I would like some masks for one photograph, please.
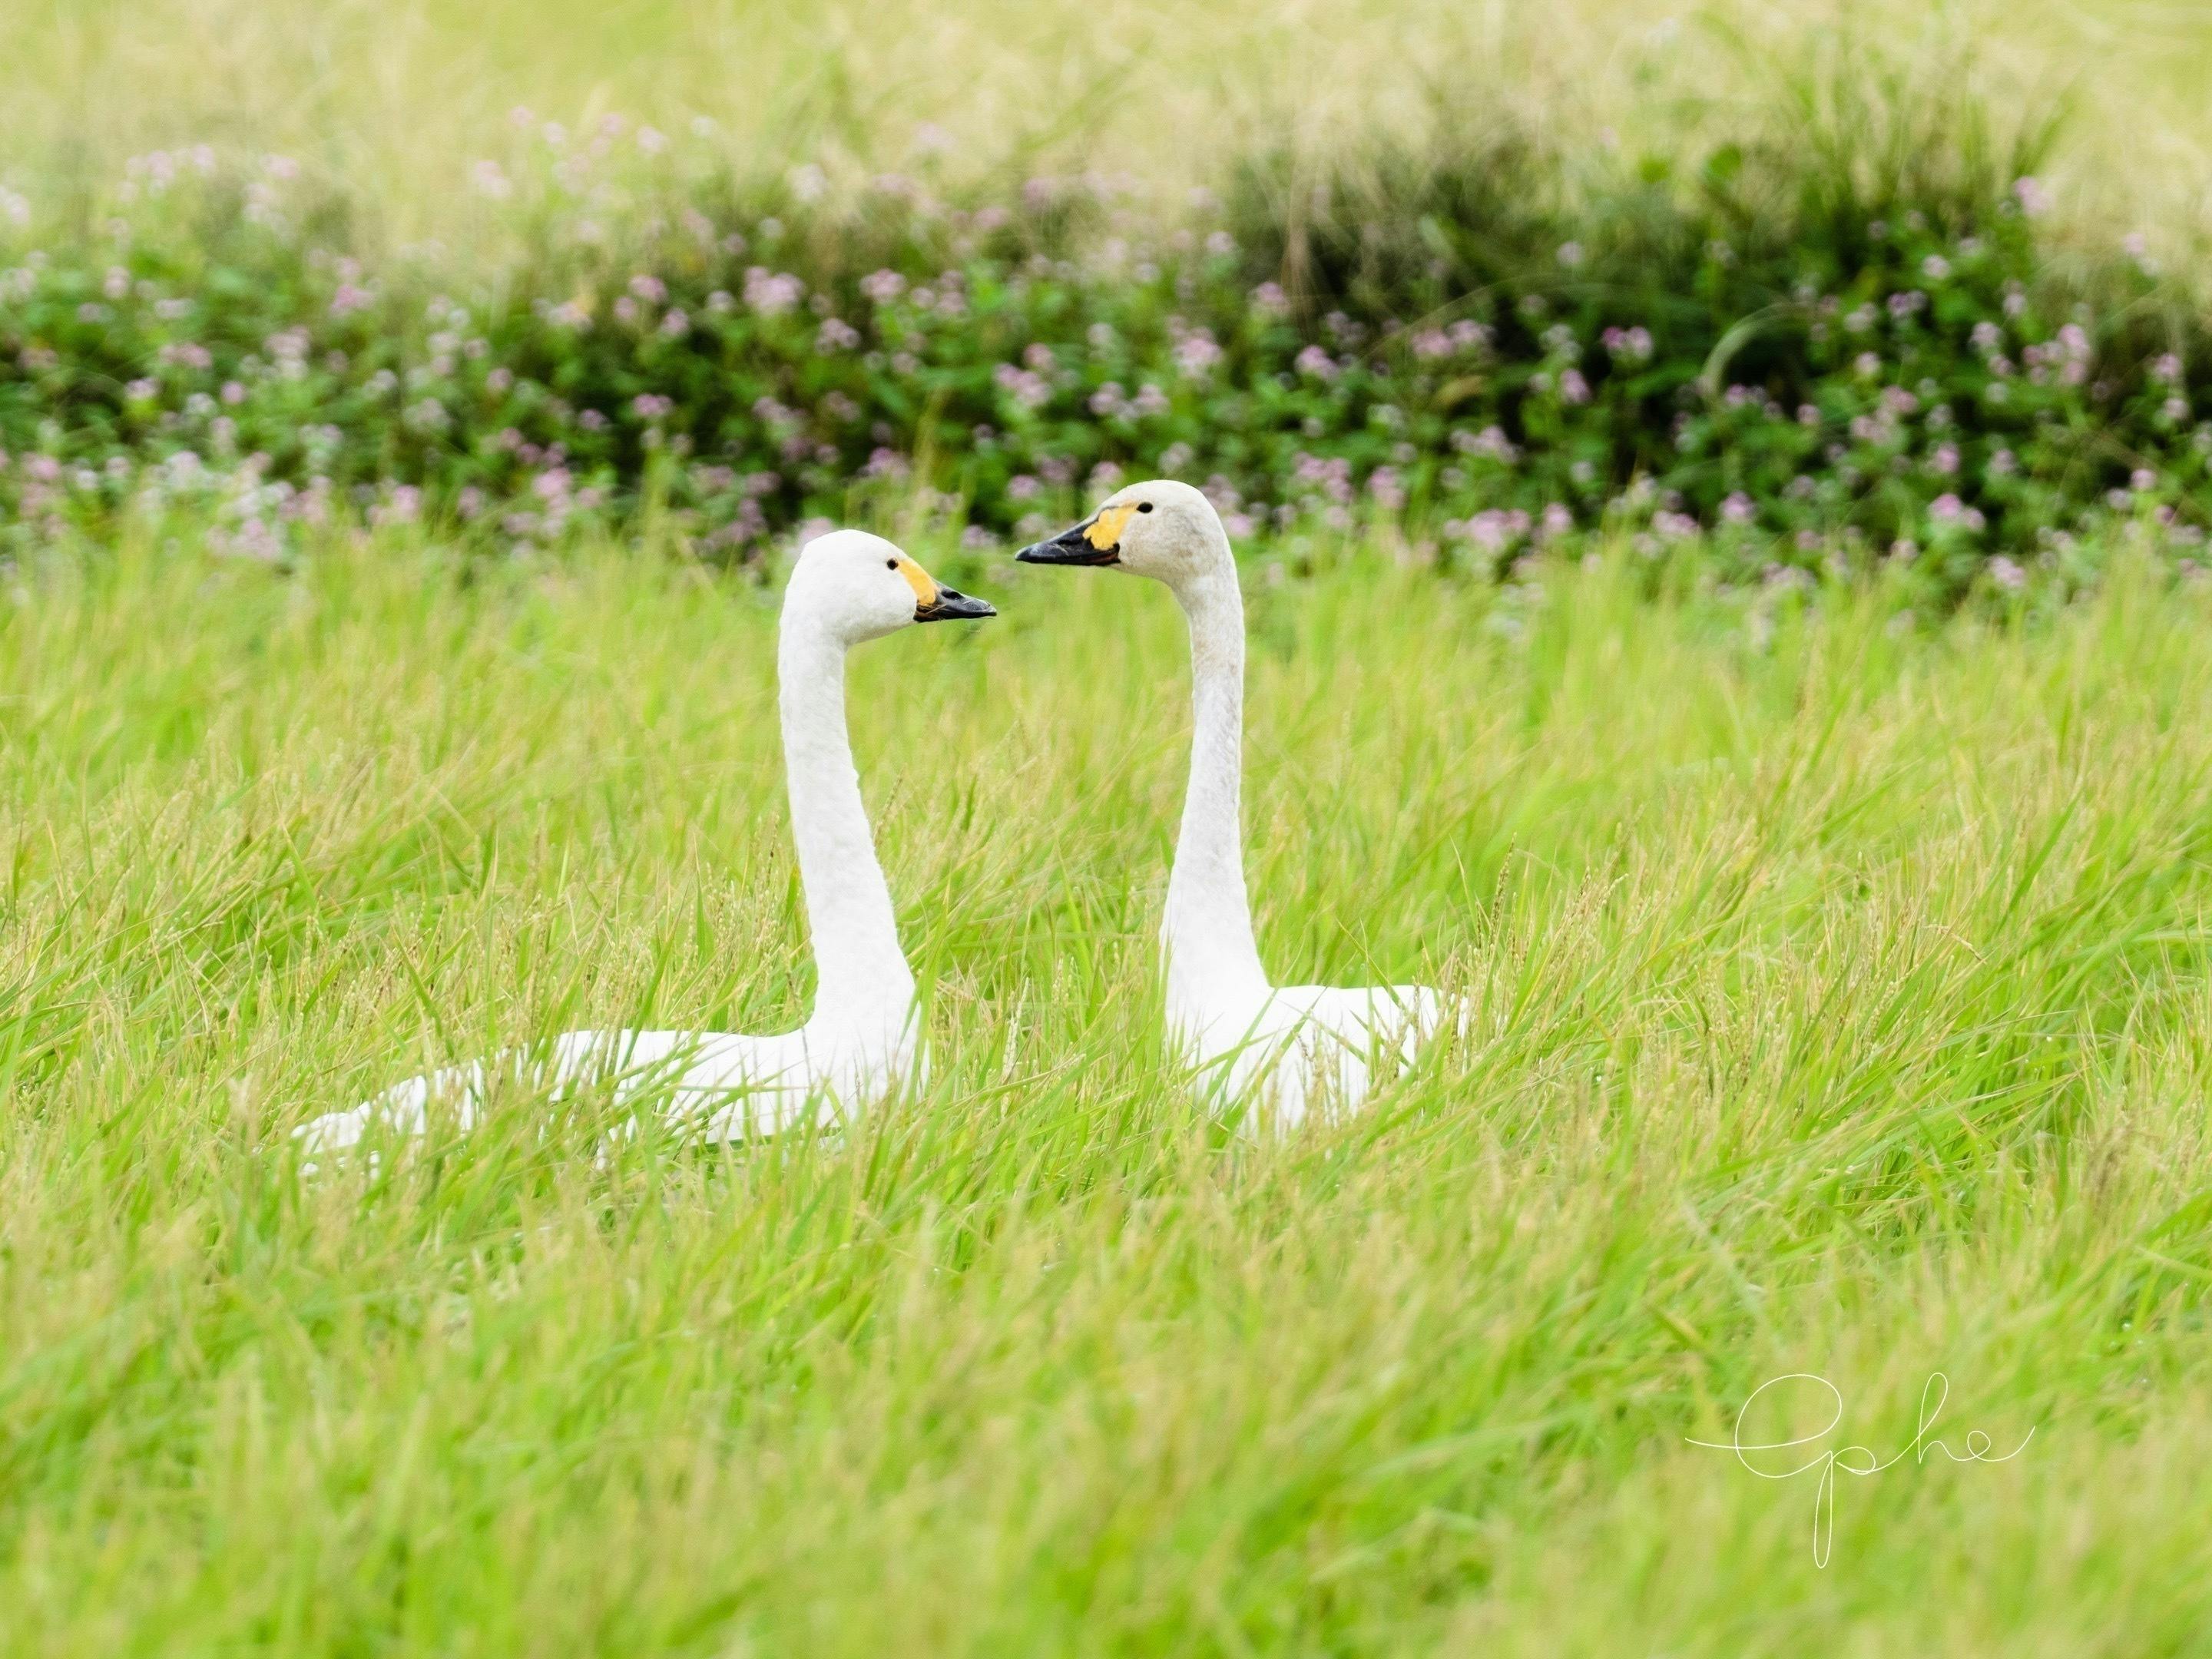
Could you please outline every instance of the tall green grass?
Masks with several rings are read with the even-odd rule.
[[[985,570],[1000,621],[872,646],[852,665],[860,761],[937,1048],[927,1092],[835,1138],[702,1154],[653,1139],[604,1148],[604,1112],[542,1136],[526,1100],[380,1172],[299,1180],[286,1131],[423,1064],[591,1019],[766,1028],[799,1017],[808,983],[775,748],[769,600],[750,586],[623,552],[506,570],[394,539],[325,549],[293,577],[143,544],[23,566],[0,606],[0,1645],[21,1653],[1279,1652],[2180,1654],[2201,1650],[2208,1606],[2208,1150],[2212,604],[2124,568],[2094,599],[2042,617],[1900,632],[1880,590],[1712,599],[1684,564],[1655,604],[1620,562],[1493,589],[1356,562],[1303,581],[1253,568],[1249,860],[1265,953],[1284,976],[1433,975],[1473,1000],[1473,1028],[1352,1124],[1263,1146],[1224,1141],[1162,1065],[1153,943],[1182,756],[1185,647],[1166,595],[1117,578]],[[1949,1376],[1947,1444],[1984,1429],[2008,1463],[1912,1462],[1840,1486],[1830,1565],[1813,1563],[1813,1480],[1770,1484],[1705,1449],[1767,1378],[1817,1371],[1843,1392],[1844,1436],[1887,1452],[1910,1442],[1925,1377]]]

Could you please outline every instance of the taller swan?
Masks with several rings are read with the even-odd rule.
[[[1443,1016],[1440,994],[1422,985],[1360,988],[1272,986],[1255,944],[1242,860],[1240,803],[1245,629],[1239,580],[1227,536],[1214,507],[1198,489],[1162,479],[1124,487],[1082,524],[1017,555],[1025,563],[1112,568],[1164,582],[1188,617],[1192,657],[1194,723],[1189,781],[1165,903],[1166,1010],[1172,1042],[1200,1071],[1201,1085],[1224,1103],[1245,1103],[1254,1121],[1288,1128],[1323,1105],[1349,1113],[1365,1103],[1372,1061],[1387,1056],[1407,1063]]]
[[[994,616],[994,607],[939,584],[892,543],[857,531],[820,536],[802,549],[787,584],[778,629],[779,704],[793,838],[818,978],[814,1012],[797,1031],[762,1036],[678,1030],[578,1030],[562,1035],[541,1051],[520,1051],[412,1079],[357,1108],[319,1118],[295,1132],[311,1158],[352,1146],[374,1124],[398,1135],[421,1133],[433,1100],[448,1103],[463,1128],[477,1121],[493,1072],[558,1091],[580,1080],[610,1080],[619,1100],[650,1087],[665,1093],[672,1115],[714,1139],[774,1133],[813,1114],[871,1103],[915,1074],[919,1056],[915,981],[899,942],[890,896],[876,853],[850,750],[844,697],[846,654],[852,647],[920,623]]]

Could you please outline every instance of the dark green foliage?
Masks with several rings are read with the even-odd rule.
[[[1489,568],[1573,529],[1609,523],[1659,546],[1703,527],[1738,541],[1753,565],[1923,556],[1942,586],[1960,588],[1994,556],[2056,552],[2093,516],[2152,514],[2193,542],[2212,489],[2206,331],[2136,254],[2053,265],[2035,221],[2037,139],[2001,144],[1967,112],[1852,93],[1844,79],[1797,88],[1786,125],[1676,166],[1611,155],[1578,166],[1495,134],[1349,158],[1317,175],[1265,155],[1237,167],[1219,206],[1174,229],[1120,210],[1096,184],[1047,180],[956,208],[898,179],[837,205],[808,205],[789,190],[693,179],[657,218],[611,234],[547,212],[523,279],[458,298],[406,264],[367,273],[342,254],[343,210],[276,182],[187,167],[123,220],[47,239],[0,277],[0,498],[32,531],[139,500],[213,493],[245,551],[281,551],[290,525],[347,503],[377,514],[453,514],[517,543],[551,540],[580,520],[652,509],[714,557],[744,559],[804,519],[868,513],[872,497],[926,498],[994,534],[1026,534],[1123,477],[1162,471],[1206,482],[1240,535],[1268,525],[1394,520],[1455,561]]]

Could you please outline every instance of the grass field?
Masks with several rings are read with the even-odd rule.
[[[1612,567],[1500,592],[1358,561],[1308,580],[1253,577],[1249,857],[1264,950],[1283,977],[1431,975],[1473,998],[1474,1027],[1352,1125],[1253,1146],[1204,1122],[1160,1060],[1153,937],[1182,763],[1184,650],[1167,596],[1138,583],[993,566],[975,573],[1000,621],[896,637],[855,658],[853,707],[862,770],[937,1048],[927,1092],[837,1139],[702,1154],[647,1138],[600,1159],[592,1114],[541,1139],[526,1101],[381,1173],[300,1180],[287,1130],[419,1066],[587,1020],[770,1027],[798,1017],[807,983],[772,720],[772,595],[618,550],[531,571],[470,570],[396,540],[283,575],[133,544],[11,575],[0,632],[0,1645],[11,1653],[1312,1653],[2164,1655],[2203,1652],[2212,1619],[2210,1253],[2212,600],[2123,572],[2094,602],[2032,621],[1900,630],[1875,592],[1764,617],[1720,598],[1646,600]],[[1952,1395],[1934,1436],[2014,1459],[1839,1476],[1829,1565],[1813,1559],[1817,1473],[1765,1482],[1716,1449],[1762,1382],[1818,1372],[1845,1402],[1830,1446],[1909,1447],[1924,1380],[1942,1371]],[[1829,1413],[1804,1383],[1786,1392],[1804,1433]]]

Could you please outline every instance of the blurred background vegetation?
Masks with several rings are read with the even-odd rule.
[[[35,540],[129,512],[212,512],[237,551],[285,558],[303,524],[426,515],[509,552],[556,544],[583,526],[657,524],[698,556],[764,564],[793,529],[835,518],[946,526],[979,549],[1031,534],[1122,477],[1165,471],[1206,483],[1238,538],[1386,534],[1413,560],[1492,574],[1595,531],[1632,538],[1647,555],[1711,532],[1736,576],[1806,580],[1889,561],[1913,565],[1931,599],[2094,580],[2107,526],[2131,526],[2194,567],[2212,514],[2212,333],[2198,271],[2211,218],[2211,23],[2195,8],[2142,4],[1706,6],[1671,15],[1615,4],[963,8],[639,4],[556,11],[489,4],[34,6],[1,113],[0,505]]]
[[[1933,5],[1875,0],[1667,8],[1596,0],[1534,6],[1418,0],[1214,0],[1209,4],[993,0],[953,9],[897,0],[788,6],[731,0],[648,0],[560,9],[522,1],[17,0],[0,106],[0,146],[14,182],[63,175],[96,189],[132,154],[200,142],[291,153],[347,191],[385,240],[466,240],[483,228],[464,187],[466,161],[502,152],[514,105],[580,128],[611,111],[679,133],[703,114],[740,170],[813,160],[838,177],[925,164],[969,180],[1076,167],[1127,175],[1170,208],[1258,139],[1291,140],[1321,166],[1379,136],[1415,143],[1434,133],[1440,113],[1534,136],[1554,149],[1675,152],[1698,132],[1788,118],[1791,80],[1820,52],[1871,50],[1922,88],[2002,110],[2070,113],[2051,180],[2063,217],[2096,231],[2191,238],[2212,213],[2212,15],[2178,0],[1959,0]]]

